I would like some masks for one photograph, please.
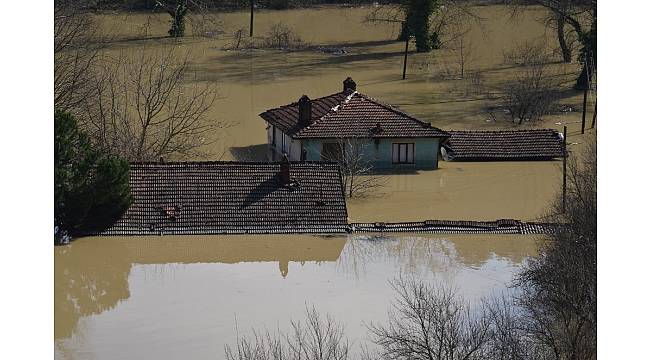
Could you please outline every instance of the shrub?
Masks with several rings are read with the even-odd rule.
[[[56,228],[55,241],[60,244],[68,235],[81,231],[101,231],[112,224],[130,204],[131,200],[128,182],[128,163],[124,160],[114,157],[106,156],[92,149],[88,136],[78,128],[76,120],[71,114],[59,111],[55,111],[55,177],[54,181],[55,203],[54,219]]]

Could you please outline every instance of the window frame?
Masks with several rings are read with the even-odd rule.
[[[399,165],[410,165],[415,164],[415,142],[393,142],[391,150],[391,158],[392,164]],[[406,161],[401,161],[401,151],[402,153],[401,147],[406,145],[406,153],[405,157]],[[411,145],[411,162],[408,161],[409,157],[409,145]],[[395,155],[395,150],[397,146],[397,158]],[[397,161],[394,160],[397,159]]]

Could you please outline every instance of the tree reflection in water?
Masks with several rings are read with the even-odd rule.
[[[131,266],[131,260],[124,256],[124,248],[119,246],[104,246],[95,243],[98,256],[88,256],[88,249],[84,244],[79,246],[68,246],[55,248],[57,253],[55,257],[55,339],[64,338],[71,336],[80,318],[100,313],[113,308],[121,301],[129,297],[128,277]]]
[[[501,258],[506,258],[515,265],[520,264],[527,257],[535,253],[537,236],[505,235],[471,235],[403,234],[385,234],[381,235],[351,235],[346,245],[337,264],[341,271],[352,274],[358,278],[364,275],[367,270],[367,265],[371,263],[394,263],[400,265],[401,270],[409,273],[422,275],[426,272],[453,274],[454,270],[464,266],[477,269],[494,257]]]
[[[408,273],[425,279],[440,275],[480,294],[511,276],[510,267],[534,252],[534,242],[523,236],[456,236],[399,234],[388,236],[353,235],[325,237],[294,235],[260,236],[188,236],[87,238],[78,240],[69,246],[55,248],[55,335],[57,351],[67,358],[77,358],[74,352],[81,351],[79,358],[86,358],[89,352],[113,356],[126,350],[114,349],[107,344],[112,341],[121,344],[130,342],[133,334],[143,335],[138,341],[156,342],[162,337],[182,348],[184,343],[177,333],[179,318],[191,330],[207,318],[229,316],[233,312],[245,312],[248,306],[258,306],[249,321],[266,321],[279,314],[290,314],[295,307],[308,299],[332,305],[340,301],[340,296],[346,296],[347,309],[341,310],[343,317],[353,322],[364,316],[376,317],[384,314],[383,302],[391,299],[387,281],[400,273]],[[225,338],[232,333],[229,324],[209,323],[203,331]],[[154,331],[132,328],[150,322],[160,323],[161,328]],[[231,264],[248,263],[240,267],[209,264]],[[134,351],[147,351],[147,346],[135,346]],[[157,318],[159,310],[167,312],[167,317]],[[264,305],[256,302],[260,296],[265,298]],[[192,300],[184,297],[192,292]]]
[[[72,336],[80,318],[102,313],[113,308],[122,300],[130,297],[128,278],[133,264],[168,264],[223,263],[256,262],[278,262],[279,272],[282,277],[288,277],[289,262],[322,261],[337,261],[347,239],[343,237],[316,237],[296,235],[287,236],[231,236],[223,237],[211,236],[117,237],[80,239],[67,246],[55,248],[55,340]]]

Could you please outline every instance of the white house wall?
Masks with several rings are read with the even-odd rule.
[[[281,159],[281,154],[286,153],[289,157],[289,161],[300,161],[302,152],[302,142],[299,140],[294,140],[272,125],[268,124],[267,132],[268,154],[269,161],[277,161]],[[273,133],[275,130],[275,136],[276,142],[273,146]]]

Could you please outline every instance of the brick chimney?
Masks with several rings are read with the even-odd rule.
[[[282,159],[280,163],[280,170],[279,175],[280,183],[283,185],[289,185],[291,182],[290,171],[290,167],[291,165],[288,158],[286,154],[284,154]]]
[[[299,119],[299,123],[305,125],[311,125],[311,103],[310,99],[307,95],[303,95],[298,101]]]
[[[343,82],[343,92],[346,93],[350,93],[356,91],[356,84],[352,78],[351,77],[347,77]]]

